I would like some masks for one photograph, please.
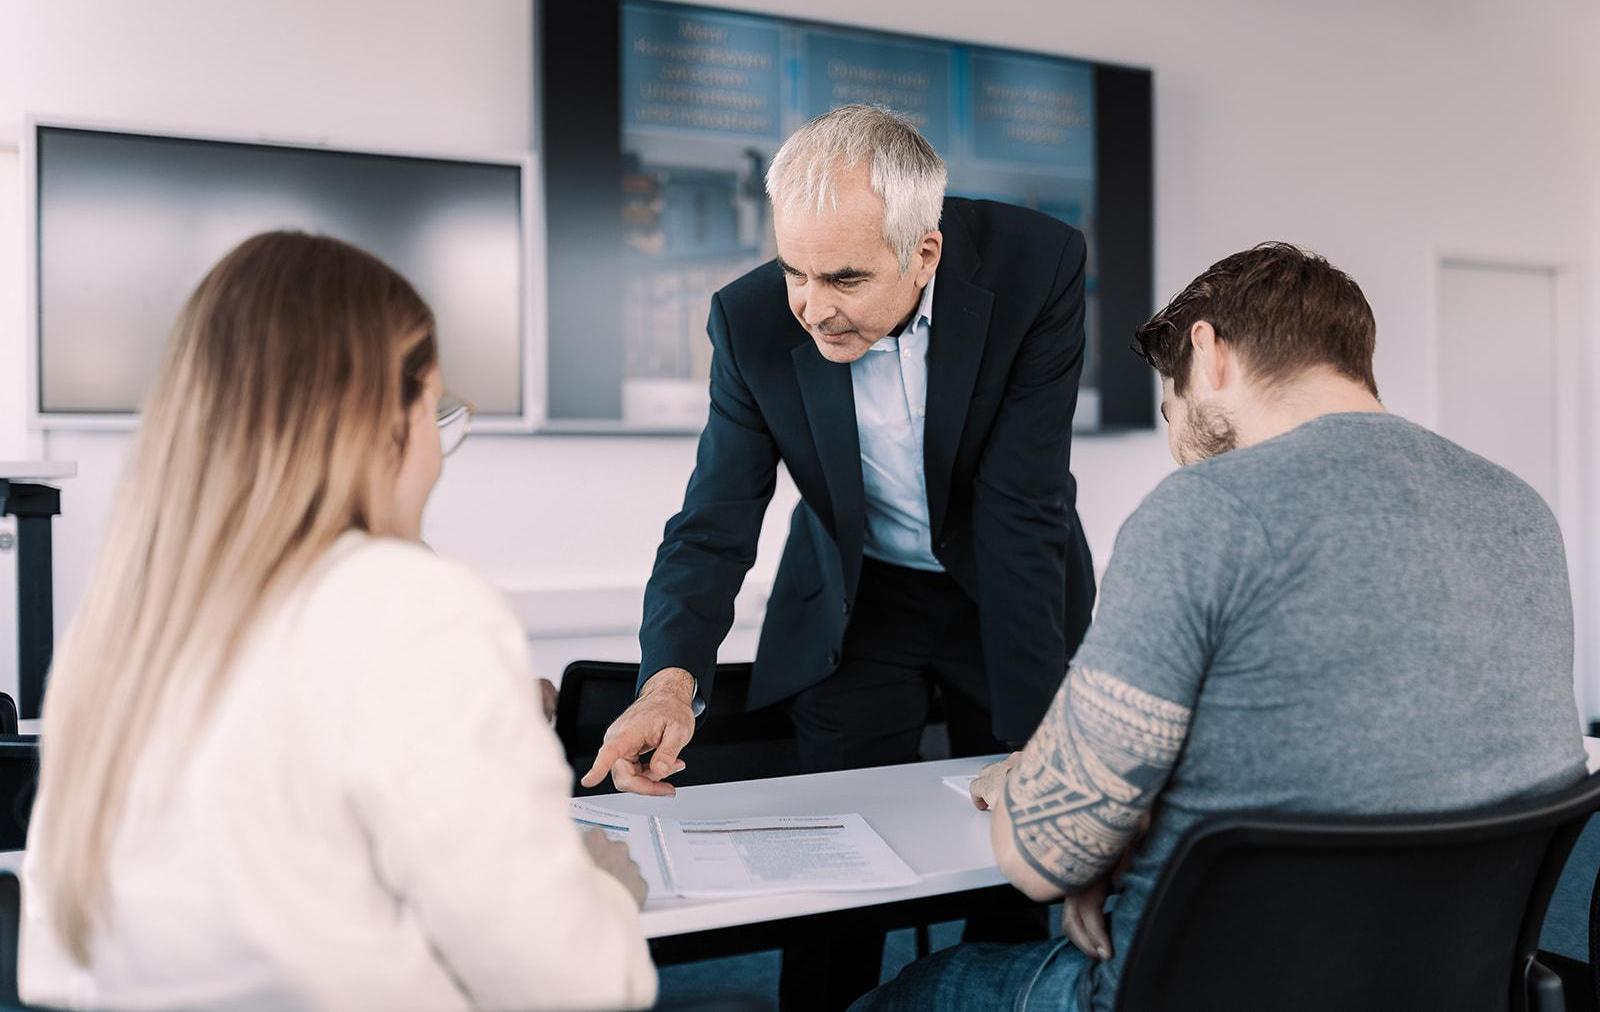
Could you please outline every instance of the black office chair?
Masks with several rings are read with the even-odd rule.
[[[25,845],[28,827],[37,789],[39,756],[37,735],[0,734],[0,851],[22,849]]]
[[[1553,972],[1560,979],[1564,998],[1563,1012],[1593,1012],[1600,1007],[1600,974],[1596,970],[1596,952],[1591,939],[1589,959],[1585,962],[1557,953],[1541,949],[1536,958],[1540,964]]]
[[[17,963],[21,913],[20,898],[20,884],[16,875],[7,871],[0,873],[0,1008],[15,1007],[19,1004]]]
[[[1556,795],[1465,814],[1350,818],[1267,815],[1227,817],[1198,826],[1182,840],[1150,898],[1123,969],[1117,1007],[1124,1012],[1291,1009],[1306,1012],[1450,1010],[1454,1012],[1563,1011],[1561,979],[1534,959],[1545,910],[1568,853],[1587,818],[1600,808],[1600,774]]]
[[[1584,848],[1581,833],[1578,846],[1574,848],[1563,874],[1563,879],[1568,881],[1568,889],[1572,888],[1572,880],[1584,875],[1589,884],[1587,907],[1584,915],[1587,961],[1541,948],[1537,956],[1538,962],[1556,973],[1562,982],[1567,1012],[1597,1012],[1600,1008],[1600,869],[1594,865],[1594,845]],[[1553,902],[1547,917],[1547,938],[1549,921],[1558,915]],[[1578,866],[1586,849],[1588,858],[1583,867]],[[1600,823],[1592,819],[1588,830],[1593,831]],[[1571,917],[1577,911],[1569,909],[1565,915]]]
[[[718,664],[707,709],[683,758],[688,768],[671,779],[678,787],[790,775],[798,772],[794,729],[785,709],[781,705],[746,712],[751,667],[750,663]],[[634,700],[638,665],[611,662],[574,661],[563,672],[555,726],[569,762],[579,777],[590,768],[609,724]],[[585,789],[575,781],[574,792],[580,795],[612,791],[609,781],[594,789]]]

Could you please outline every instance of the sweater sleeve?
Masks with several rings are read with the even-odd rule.
[[[653,1003],[657,981],[633,901],[624,887],[593,863],[567,810],[572,774],[545,719],[523,632],[498,593],[469,573],[442,563],[404,607],[410,629],[379,648],[365,665],[361,711],[350,750],[350,804],[368,837],[377,874],[400,906],[417,919],[440,957],[476,1005],[487,1008],[639,1008]]]

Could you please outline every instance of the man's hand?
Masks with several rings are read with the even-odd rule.
[[[1064,932],[1076,947],[1091,959],[1108,960],[1112,951],[1103,909],[1108,892],[1110,875],[1088,886],[1081,892],[1063,897],[1062,924]],[[1015,752],[1006,758],[986,766],[972,782],[970,788],[973,803],[980,810],[997,810],[1004,806],[1005,778],[1021,757],[1021,752]]]
[[[597,867],[613,877],[628,890],[638,906],[643,907],[649,889],[636,863],[632,860],[627,844],[609,839],[603,830],[594,827],[581,835],[585,846]]]
[[[559,695],[556,687],[549,679],[539,678],[543,714],[548,722],[554,723],[556,714]]]
[[[969,788],[974,806],[980,810],[989,810],[999,806],[1003,801],[1005,776],[1020,758],[1021,752],[1015,752],[1006,758],[985,766],[971,783]]]
[[[1102,878],[1077,894],[1066,896],[1063,902],[1062,919],[1063,930],[1077,948],[1092,959],[1109,960],[1113,951],[1105,919],[1104,904],[1114,879],[1118,884],[1131,865],[1135,849],[1150,827],[1153,813],[1147,811],[1140,817],[1134,837],[1130,840],[1112,873]]]
[[[607,730],[603,744],[590,771],[581,778],[584,787],[598,786],[609,770],[617,790],[648,795],[674,795],[676,789],[665,779],[685,768],[686,764],[678,759],[679,752],[691,739],[695,729],[693,706],[695,682],[689,671],[679,668],[666,668],[651,676],[636,700]],[[643,760],[644,755],[653,752],[647,765]]]
[[[1104,906],[1108,893],[1110,875],[1090,885],[1082,891],[1064,898],[1062,912],[1062,930],[1076,947],[1091,959],[1108,960],[1112,954],[1112,946],[1105,919]]]

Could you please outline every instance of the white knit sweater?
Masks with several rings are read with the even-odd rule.
[[[650,1005],[657,984],[632,898],[592,863],[566,810],[571,773],[544,718],[522,631],[499,593],[472,573],[413,544],[347,533],[285,603],[259,622],[233,667],[224,696],[191,753],[161,738],[141,761],[110,867],[111,891],[87,970],[70,963],[49,925],[47,908],[25,860],[20,986],[26,1001],[67,1007],[412,1009],[621,1007]],[[28,842],[30,856],[51,845],[37,831]]]

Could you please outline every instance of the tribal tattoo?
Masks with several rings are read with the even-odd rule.
[[[1074,667],[1007,780],[1005,798],[1017,848],[1032,867],[1059,888],[1072,893],[1095,881],[1113,867],[1175,765],[1189,727],[1191,709],[1155,696],[1102,671]]]

